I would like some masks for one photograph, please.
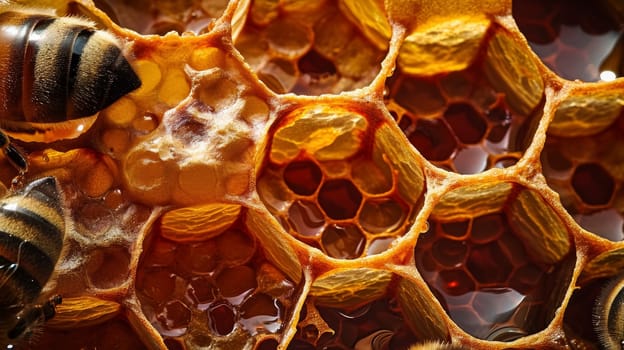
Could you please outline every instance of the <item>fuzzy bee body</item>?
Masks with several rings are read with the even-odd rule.
[[[602,345],[605,349],[620,349],[624,348],[624,274],[620,274],[607,283],[597,300],[594,308],[593,319],[594,325],[599,339]]]
[[[71,122],[81,118],[91,117],[123,96],[139,87],[142,83],[124,56],[116,39],[106,31],[98,30],[89,22],[75,17],[58,17],[30,11],[10,11],[0,12],[0,125],[12,136],[28,141],[49,141],[55,137],[59,139],[77,137],[86,127],[72,127]],[[78,129],[77,136],[67,130]]]
[[[42,305],[34,304],[53,272],[62,250],[65,230],[65,218],[55,178],[47,177],[32,182],[18,192],[0,201],[0,344],[9,343],[14,339],[19,338],[32,326],[54,316],[54,307],[62,301],[57,295]]]

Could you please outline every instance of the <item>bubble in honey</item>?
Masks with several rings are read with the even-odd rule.
[[[191,56],[190,64],[194,69],[199,70],[205,70],[214,67],[222,67],[225,63],[225,57],[224,53],[220,50],[216,48],[212,47],[207,47],[194,50]]]

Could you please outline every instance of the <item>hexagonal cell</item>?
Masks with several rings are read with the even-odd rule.
[[[130,3],[116,0],[96,0],[95,5],[109,16],[115,22],[122,27],[129,28],[139,33],[164,35],[170,31],[181,33],[188,31],[198,34],[207,32],[213,28],[215,20],[222,16],[228,4],[226,0],[213,1],[209,4],[200,2],[176,1],[162,3],[147,1],[139,1]],[[85,15],[78,10],[78,14]]]
[[[530,0],[513,2],[512,12],[520,30],[525,36],[534,52],[542,59],[545,64],[561,77],[571,80],[579,79],[585,81],[610,81],[622,75],[623,69],[619,57],[620,48],[624,40],[624,8],[619,1],[601,1],[591,4],[581,0],[566,1],[558,0]]]
[[[296,194],[302,196],[314,194],[321,183],[322,177],[322,173],[319,167],[314,162],[308,161],[291,162],[284,170],[283,178],[288,188]]]
[[[318,95],[326,93],[336,93],[363,87],[370,84],[381,68],[381,63],[387,51],[391,30],[383,9],[378,3],[370,3],[365,13],[361,13],[361,7],[349,1],[328,0],[316,2],[312,5],[291,4],[268,1],[253,1],[249,7],[242,31],[235,41],[235,45],[264,83],[276,93],[285,93],[292,92],[305,95]],[[361,17],[372,15],[371,22],[362,21]],[[279,67],[272,62],[281,61]]]
[[[247,210],[224,204],[212,204],[207,206],[176,209],[169,211],[153,224],[137,269],[136,288],[138,298],[145,316],[165,341],[183,340],[187,346],[197,346],[220,337],[226,337],[237,332],[251,339],[262,334],[281,333],[296,288],[294,279],[285,273],[296,274],[292,269],[295,265],[293,252],[286,252],[282,246],[277,253],[267,253],[275,248],[268,244],[259,246],[259,241],[269,240],[267,234],[274,231],[268,227],[266,222]],[[226,224],[216,228],[207,218],[199,218],[195,226],[185,225],[194,232],[182,233],[181,219],[202,211],[206,213],[214,211],[225,215],[229,211],[233,212]],[[198,338],[196,333],[201,325],[208,325],[199,332],[210,332]],[[267,257],[276,257],[283,256],[273,264]],[[286,273],[281,270],[283,262],[287,264]],[[199,223],[210,226],[204,228]],[[283,253],[292,254],[286,257]]]
[[[573,243],[570,234],[555,210],[536,192],[514,183],[500,182],[474,185],[456,189],[444,195],[436,205],[429,219],[429,230],[420,236],[415,249],[416,266],[431,290],[457,325],[475,337],[488,340],[510,341],[541,331],[549,324],[563,299],[565,291],[571,280],[575,259]],[[458,235],[448,235],[449,228],[457,228]]]
[[[418,340],[404,320],[396,300],[390,297],[385,297],[365,304],[355,309],[333,308],[319,306],[310,301],[306,301],[306,316],[300,319],[294,339],[288,348],[294,350],[330,348],[365,349],[398,349],[407,348]],[[327,329],[322,335],[310,337],[306,332],[306,325],[313,321],[316,316],[325,323]]]
[[[324,182],[318,194],[318,201],[325,214],[331,219],[342,220],[353,219],[358,211],[362,200],[362,195],[359,190],[351,181],[344,179],[336,179]]]
[[[521,157],[533,137],[535,126],[541,115],[540,107],[543,99],[544,85],[537,66],[510,37],[509,33],[482,18],[467,18],[442,22],[430,28],[426,26],[420,31],[415,31],[407,37],[399,52],[398,68],[386,83],[387,93],[385,97],[386,105],[413,146],[417,148],[423,156],[439,167],[463,174],[479,173],[491,168],[513,166]],[[460,25],[464,34],[461,39],[455,38],[452,34]],[[431,47],[436,40],[442,43],[432,51]],[[515,86],[516,81],[524,81],[523,86]],[[513,52],[518,55],[511,58],[508,52]],[[487,50],[479,50],[480,45],[485,45]],[[485,34],[491,31],[493,35]]]
[[[550,187],[559,193],[563,206],[579,225],[590,232],[613,241],[621,241],[624,237],[624,210],[622,205],[624,197],[621,187],[624,182],[624,174],[620,168],[622,157],[620,149],[624,146],[621,136],[624,124],[624,118],[619,103],[614,104],[600,98],[605,96],[577,97],[573,95],[559,108],[549,129],[541,159],[545,177]],[[592,118],[586,128],[568,135],[565,131],[578,129],[579,123],[584,123],[586,118]]]
[[[364,249],[366,241],[366,238],[357,226],[348,224],[346,225],[331,225],[325,228],[322,234],[321,240],[322,246],[328,256],[343,259],[351,259],[358,258],[362,253]]]
[[[404,234],[411,224],[421,205],[425,190],[423,172],[415,156],[410,150],[391,140],[395,137],[396,129],[391,128],[379,111],[355,109],[355,104],[318,104],[294,109],[277,119],[271,130],[272,137],[269,142],[257,180],[259,197],[271,212],[293,236],[314,247],[320,247],[330,258],[351,259],[384,252],[394,239]]]

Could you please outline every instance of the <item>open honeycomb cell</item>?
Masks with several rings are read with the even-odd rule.
[[[465,331],[478,338],[497,341],[510,341],[539,331],[546,327],[551,320],[566,288],[561,288],[569,283],[574,263],[572,243],[563,225],[557,222],[558,218],[536,193],[512,183],[501,183],[489,188],[480,187],[461,189],[447,195],[438,205],[444,207],[439,217],[437,207],[429,220],[429,230],[420,236],[416,248],[416,265],[424,279],[446,309],[451,319]],[[483,192],[496,191],[498,198],[490,203],[470,203]],[[513,209],[525,206],[530,203],[543,209],[528,217],[521,217],[522,213]],[[539,237],[547,227],[552,230],[548,239],[534,240],[528,237]],[[460,194],[464,196],[459,203],[444,203],[458,200],[455,196]],[[452,206],[457,206],[455,210],[447,211]]]
[[[337,93],[363,87],[371,83],[380,70],[382,61],[388,49],[391,30],[388,22],[383,16],[382,2],[368,1],[364,7],[356,1],[323,0],[314,2],[258,0],[250,2],[247,19],[235,43],[236,47],[260,78],[269,88],[277,93],[293,93],[307,95],[319,95],[325,93]]]
[[[418,162],[400,163],[401,157],[412,155],[388,142],[392,131],[376,110],[364,111],[344,105],[317,105],[311,108],[295,109],[278,120],[272,129],[265,161],[257,179],[259,197],[279,221],[285,230],[301,241],[321,250],[332,258],[353,259],[382,252],[394,241],[406,233],[419,209],[425,192],[424,176]]]
[[[542,166],[549,185],[560,194],[562,204],[579,225],[589,231],[612,241],[621,241],[624,237],[623,201],[622,184],[624,179],[621,172],[622,146],[621,134],[624,129],[624,117],[620,102],[606,104],[599,115],[595,114],[586,131],[565,132],[583,119],[580,115],[597,107],[601,103],[597,101],[575,99],[571,98],[562,104],[556,113],[555,119],[550,129],[542,155]]]
[[[423,33],[417,32],[407,37],[399,51],[398,68],[386,83],[386,103],[390,112],[411,143],[429,161],[447,170],[463,174],[476,174],[495,167],[503,168],[514,165],[522,156],[533,136],[532,124],[540,117],[543,83],[534,63],[521,56],[510,58],[501,50],[518,51],[503,30],[485,19],[457,19],[435,25]],[[517,90],[506,83],[507,79],[522,81],[522,85]],[[442,62],[432,56],[430,50],[443,55]],[[523,70],[514,71],[505,65],[524,66]],[[458,31],[462,34],[458,38],[453,35]]]
[[[95,115],[75,121],[62,121],[34,134],[28,121],[4,130],[28,159],[28,171],[21,175],[0,154],[0,192],[4,195],[42,176],[54,176],[62,191],[67,226],[63,251],[55,271],[36,302],[44,302],[57,293],[63,297],[55,316],[18,341],[8,341],[5,330],[18,308],[0,309],[0,348],[31,349],[159,349],[271,350],[346,349],[367,350],[418,349],[612,349],[622,344],[618,311],[624,264],[624,119],[623,40],[624,6],[620,0],[581,1],[477,0],[229,0],[122,1],[118,0],[9,0],[0,2],[0,12],[44,10],[59,16],[84,16],[116,39],[142,85]]]

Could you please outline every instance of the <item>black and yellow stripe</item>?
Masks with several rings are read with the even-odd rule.
[[[114,38],[105,31],[97,30],[92,23],[81,19],[69,17],[57,17],[36,13],[8,11],[0,14],[0,97],[0,119],[10,121],[25,121],[33,123],[53,123],[90,116],[111,104],[122,96],[139,87],[141,82],[122,53]]]
[[[29,303],[36,299],[51,275],[62,250],[65,227],[64,215],[55,179],[51,177],[47,177],[32,182],[22,190],[15,194],[0,201],[0,284],[0,301],[0,305],[9,306],[18,301],[22,303]]]

